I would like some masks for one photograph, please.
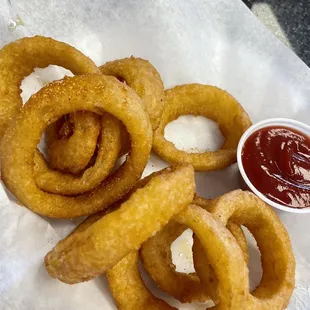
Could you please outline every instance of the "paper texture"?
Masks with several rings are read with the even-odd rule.
[[[309,124],[310,106],[310,70],[304,63],[262,26],[240,0],[223,0],[211,1],[198,0],[184,1],[170,0],[124,1],[108,0],[63,1],[13,0],[13,6],[25,25],[12,32],[7,26],[14,11],[8,10],[7,1],[0,0],[0,46],[25,35],[40,34],[70,43],[89,56],[99,65],[106,61],[133,55],[148,59],[160,72],[166,88],[179,84],[194,82],[216,85],[230,92],[246,109],[254,122],[271,117],[289,117]],[[76,225],[77,221],[63,220],[47,220],[14,203],[0,187],[0,309],[20,310],[27,309],[93,309],[116,309],[103,277],[81,284],[69,286],[49,277],[43,265],[44,255]],[[296,288],[288,309],[310,310],[310,215],[297,215],[282,212],[278,213],[289,232],[297,261]],[[214,197],[238,187],[238,168],[234,165],[224,170],[210,173],[196,173],[198,193],[206,197]],[[251,266],[252,282],[257,283],[260,272],[259,258],[255,254]],[[165,164],[154,156],[144,174],[163,168]],[[171,125],[172,134],[184,130],[184,122],[179,121]],[[217,135],[208,135],[207,146],[215,147],[219,141],[214,140]],[[178,305],[180,309],[205,309],[202,305]],[[191,142],[185,137],[182,145],[193,147]],[[250,252],[256,252],[252,243]]]

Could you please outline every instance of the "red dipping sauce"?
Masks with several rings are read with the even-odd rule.
[[[269,199],[277,203],[294,208],[310,208],[310,137],[300,132],[284,126],[270,126],[258,130],[248,137],[243,147],[242,154],[242,163],[246,174],[255,188]]]

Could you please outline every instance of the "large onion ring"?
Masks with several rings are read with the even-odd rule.
[[[40,189],[52,193],[66,195],[77,195],[91,190],[100,184],[110,173],[114,167],[120,151],[121,145],[121,128],[120,123],[116,118],[109,114],[105,113],[100,118],[101,131],[98,145],[98,149],[94,164],[88,168],[87,168],[79,175],[75,175],[67,173],[63,173],[59,171],[50,169],[48,165],[41,154],[37,152],[35,153],[36,157],[34,171],[35,182]],[[77,157],[72,154],[71,158]],[[92,113],[92,117],[97,115]],[[74,146],[69,149],[73,150]]]
[[[163,159],[169,163],[177,164],[184,163],[191,163],[196,171],[207,171],[221,169],[235,162],[236,162],[236,149],[240,138],[244,132],[251,124],[249,117],[242,107],[230,94],[216,87],[198,84],[188,84],[175,87],[165,91],[165,105],[159,126],[154,132],[153,145],[154,151]],[[175,145],[164,138],[164,130],[167,124],[181,116],[186,114],[201,115],[211,119],[218,123],[221,130],[226,140],[220,150],[211,152],[207,151],[203,153],[190,153],[176,149]]]
[[[286,308],[293,291],[295,282],[295,261],[289,237],[287,231],[274,211],[256,196],[252,193],[236,190],[220,197],[214,200],[210,203],[210,211],[214,217],[226,225],[228,221],[232,221],[238,225],[242,225],[246,226],[255,238],[261,253],[261,257],[263,272],[262,280],[258,286],[252,293],[248,293],[247,305],[245,309],[249,310],[260,309],[264,310],[271,309],[278,310]],[[209,285],[209,266],[196,258],[197,251],[194,245],[194,257],[195,269],[201,280],[204,284]]]
[[[114,76],[132,88],[139,96],[143,101],[151,120],[153,130],[158,126],[164,105],[164,85],[158,72],[150,62],[140,58],[131,57],[108,62],[99,68],[104,75]],[[94,136],[96,132],[96,126],[88,129],[92,132],[81,131],[77,125],[73,130],[73,135],[68,139],[62,137],[61,141],[56,137],[59,136],[59,130],[56,125],[51,124],[46,130],[47,136],[48,154],[53,167],[61,171],[68,171],[74,173],[81,172],[87,165],[97,144],[97,138]],[[131,146],[130,136],[124,127],[121,131],[122,148],[119,155],[125,154],[130,150]],[[69,192],[63,189],[59,186],[53,189],[45,187],[46,186],[39,182],[41,189],[57,193],[59,189],[64,194]],[[64,123],[64,127],[70,127],[70,120],[65,121],[61,118],[60,122]],[[87,140],[87,145],[83,142]]]
[[[101,139],[95,165],[91,168],[87,169],[78,176],[74,176],[70,174],[61,174],[61,172],[48,169],[48,166],[41,164],[37,166],[35,177],[37,185],[43,190],[52,193],[67,195],[74,195],[86,192],[97,186],[106,176],[111,169],[110,163],[115,163],[115,154],[119,141],[118,137],[119,133],[115,131],[114,136],[112,129],[105,129],[105,124],[101,124]],[[147,60],[132,57],[109,62],[99,68],[106,75],[112,75],[123,81],[137,92],[146,107],[151,120],[153,119],[153,126],[158,123],[163,107],[164,88],[163,83],[158,72]],[[78,172],[85,167],[97,144],[96,130],[96,126],[92,127],[90,121],[90,126],[83,125],[84,128],[75,127],[69,141],[65,139],[60,140],[56,138],[59,130],[55,122],[46,129],[47,137],[48,152],[52,166],[63,171]],[[121,154],[127,153],[130,148],[130,137],[124,127],[121,132],[122,149]],[[69,118],[63,125],[68,127],[71,122]],[[87,126],[88,132],[84,129]],[[58,120],[63,123],[63,119]]]
[[[45,132],[46,136],[47,153],[52,167],[58,170],[75,174],[82,172],[86,168],[95,152],[97,144],[97,140],[100,133],[100,125],[99,116],[93,113],[85,111],[81,111],[68,115],[66,120],[64,117],[60,119],[48,126]],[[40,188],[46,190],[43,186],[41,183]]]
[[[226,229],[207,212],[198,206],[190,205],[175,217],[177,222],[192,229],[196,235],[200,238],[201,242],[208,253],[208,263],[211,264],[218,279],[220,295],[220,303],[211,309],[218,310],[226,310],[245,309],[246,295],[248,288],[248,270],[241,250],[234,238]],[[139,310],[149,309],[147,302],[150,295],[141,279],[137,274],[137,266],[133,267],[135,257],[130,253],[131,256],[125,258],[114,267],[108,271],[108,278],[111,291],[119,309],[126,310],[132,309]],[[157,299],[151,298],[150,301],[151,309],[161,309],[162,305]],[[131,296],[142,296],[140,300]],[[175,309],[169,306],[164,304],[167,309]],[[129,263],[132,268],[128,268],[128,261]]]
[[[61,66],[69,70],[75,75],[86,74],[100,74],[100,71],[92,60],[84,55],[73,47],[65,43],[54,40],[50,38],[39,36],[23,38],[9,44],[2,48],[0,52],[0,139],[2,138],[9,123],[13,119],[17,116],[22,106],[22,100],[20,95],[21,91],[20,87],[23,79],[31,73],[36,68],[44,68],[50,65],[56,65]]]
[[[47,270],[51,276],[67,283],[76,283],[88,280],[96,276],[104,273],[115,265],[124,257],[132,251],[139,249],[142,243],[162,228],[168,222],[171,217],[179,212],[192,201],[195,189],[194,172],[192,166],[181,166],[181,167],[165,169],[161,174],[154,177],[142,188],[133,193],[128,200],[123,203],[119,209],[103,217],[87,229],[60,243],[50,252],[46,256],[45,261]]]
[[[188,302],[200,301],[201,302],[209,300],[209,292],[204,285],[202,285],[196,273],[184,273],[176,271],[176,266],[172,263],[171,245],[187,228],[187,226],[180,224],[172,219],[162,230],[143,244],[140,250],[140,256],[143,264],[147,272],[158,286],[158,287],[183,303]],[[227,227],[236,239],[244,254],[246,261],[248,261],[248,251],[247,242],[241,227],[233,223],[229,222]],[[193,203],[207,210],[211,200],[200,197],[195,197]]]
[[[31,97],[20,113],[7,130],[2,143],[1,163],[2,177],[5,184],[18,199],[23,204],[34,212],[51,217],[69,218],[92,214],[97,212],[107,207],[127,193],[139,179],[147,163],[150,154],[152,139],[152,132],[149,118],[142,105],[141,100],[132,89],[112,77],[100,75],[88,75],[69,78],[49,84]],[[118,118],[126,127],[132,138],[132,148],[124,164],[92,191],[73,197],[68,197],[46,193],[41,190],[36,186],[33,173],[34,161],[34,155],[44,129],[50,124],[62,116],[80,110],[88,110],[98,114],[109,113]],[[68,104],[70,100],[73,104]]]

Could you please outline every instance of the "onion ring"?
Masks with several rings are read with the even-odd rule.
[[[186,225],[193,230],[195,234],[199,237],[204,247],[208,252],[208,260],[214,269],[216,275],[219,280],[219,288],[221,299],[220,303],[211,309],[222,310],[226,310],[245,309],[246,295],[249,286],[248,281],[248,270],[241,250],[236,241],[226,228],[213,218],[211,214],[199,207],[191,204],[175,217],[176,221],[182,225]],[[140,310],[148,309],[147,300],[151,293],[144,290],[147,290],[137,272],[137,266],[133,266],[135,258],[126,256],[124,259],[108,271],[108,275],[109,285],[114,298],[119,308],[123,310],[127,310],[131,309]],[[162,304],[155,299],[151,299],[150,303],[154,309],[161,309]],[[142,296],[140,300],[131,296]],[[166,309],[175,309],[169,307]],[[135,255],[131,253],[128,255]]]
[[[170,310],[175,309],[167,304],[167,303],[153,296],[144,284],[139,272],[138,265],[139,256],[137,251],[132,251],[113,267],[113,272],[107,271],[107,276],[109,280],[110,289],[113,293],[114,289],[116,295],[118,290],[131,290],[130,294],[131,298],[127,300],[127,295],[119,295],[120,301],[118,301],[118,309],[127,309],[122,307],[122,305],[126,305],[130,309],[135,309],[130,306],[131,304],[141,306],[141,309],[156,310]],[[75,228],[73,232],[67,237],[58,243],[57,247],[64,246],[72,240],[76,234],[83,232],[102,217],[111,212],[111,208],[108,209],[90,216]],[[145,178],[137,183],[139,188],[145,183],[146,178]],[[132,285],[127,284],[133,282],[135,283],[134,290]],[[113,207],[115,208],[120,207],[118,203]],[[135,190],[131,191],[133,192],[138,188],[135,185]],[[158,174],[154,173],[151,177]]]
[[[198,276],[194,273],[189,273],[189,274],[176,271],[176,266],[172,263],[171,244],[188,228],[184,225],[182,225],[173,220],[171,220],[163,229],[150,239],[143,244],[140,250],[140,256],[145,269],[159,288],[183,303],[196,301],[203,302],[209,300],[209,294],[207,288],[201,284]]]
[[[129,86],[136,91],[136,92],[143,101],[150,118],[153,130],[154,130],[158,127],[164,107],[164,88],[162,80],[159,73],[151,63],[145,59],[132,57],[112,61],[107,63],[100,67],[102,74],[115,76],[120,80],[125,82]]]
[[[89,191],[98,185],[106,176],[111,169],[110,163],[115,162],[115,154],[117,142],[108,141],[113,138],[113,134],[110,130],[111,134],[107,137],[102,136],[102,134],[107,134],[102,131],[101,137],[102,142],[98,144],[101,146],[102,153],[99,149],[96,161],[97,165],[83,172],[81,176],[74,176],[47,169],[47,166],[42,164],[42,159],[36,170],[36,184],[43,190],[51,193],[67,195],[77,195]],[[158,72],[147,60],[132,57],[106,63],[106,64],[100,67],[101,71],[106,75],[112,75],[121,80],[125,81],[127,85],[134,89],[143,101],[147,109],[154,127],[158,123],[163,107],[164,90],[163,83]],[[46,131],[47,137],[48,152],[52,166],[58,170],[76,173],[85,168],[97,144],[97,136],[90,136],[91,134],[95,135],[96,131],[96,126],[92,127],[89,123],[83,127],[92,128],[90,133],[83,128],[75,128],[72,135],[69,139],[55,139],[59,130],[56,123],[49,126]],[[121,141],[122,149],[119,154],[126,154],[130,148],[130,137],[124,127],[121,132]],[[63,126],[70,127],[70,118]],[[118,133],[115,131],[115,141]],[[99,172],[95,172],[97,168],[100,168]],[[103,150],[105,143],[107,143],[106,148]],[[63,119],[58,120],[63,123]],[[101,124],[102,129],[105,124]],[[108,159],[103,157],[108,155]],[[108,148],[112,148],[111,152]]]
[[[229,221],[226,226],[226,227],[231,233],[235,238],[243,253],[244,258],[246,262],[247,264],[249,260],[248,246],[246,238],[242,229],[241,226],[236,224],[231,221]],[[212,200],[213,199],[207,199],[196,195],[192,203],[204,209],[209,212],[209,207]]]
[[[3,47],[0,52],[0,98],[1,102],[0,109],[0,139],[2,138],[9,123],[13,119],[18,115],[22,105],[22,100],[20,95],[21,91],[20,87],[23,79],[31,73],[36,68],[44,68],[50,65],[56,65],[61,66],[69,70],[75,75],[86,74],[101,74],[99,69],[91,59],[84,55],[76,49],[68,44],[45,37],[39,36],[22,38]]]
[[[46,128],[46,137],[47,153],[52,167],[58,170],[75,174],[79,173],[85,169],[95,152],[98,137],[100,133],[100,127],[99,116],[90,112],[84,111],[73,113],[68,116],[68,120],[61,118]],[[46,188],[40,186],[42,190]]]
[[[140,310],[169,310],[176,309],[160,299],[155,297],[148,289],[141,278],[138,266],[139,256],[138,251],[134,251],[126,256],[111,269],[107,273],[110,290],[113,296],[119,310],[127,310],[131,309]]]
[[[161,174],[154,177],[142,188],[133,193],[128,200],[123,203],[119,209],[103,217],[83,232],[79,233],[56,246],[53,250],[46,255],[45,260],[46,268],[50,275],[66,283],[76,283],[88,280],[96,276],[104,273],[115,265],[124,257],[132,251],[137,250],[143,242],[158,231],[168,222],[171,217],[179,212],[192,201],[195,189],[194,172],[192,166],[183,166],[179,167],[165,169]],[[137,213],[137,205],[140,209]]]
[[[143,244],[140,250],[140,256],[145,269],[160,289],[166,292],[183,303],[197,301],[202,302],[206,301],[210,298],[209,292],[204,285],[202,285],[196,273],[184,273],[176,271],[176,266],[172,263],[171,245],[187,228],[187,226],[180,224],[173,220],[171,220],[162,230]],[[244,254],[247,263],[248,260],[248,251],[247,242],[241,227],[229,222],[227,227],[235,237]],[[211,200],[200,197],[195,197],[193,203],[208,211],[208,207]]]
[[[246,226],[256,239],[261,255],[263,274],[261,282],[253,292],[248,294],[246,309],[267,309],[285,309],[293,292],[295,281],[295,261],[289,237],[287,232],[277,215],[271,208],[252,193],[236,190],[220,197],[214,200],[210,203],[210,211],[216,219],[220,220],[225,226],[228,221],[232,221],[238,225],[242,225]],[[199,277],[204,284],[209,285],[209,267],[199,259],[195,257],[199,251],[194,247],[194,262],[196,271]]]
[[[110,114],[105,113],[100,117],[101,131],[97,154],[94,164],[85,170],[79,175],[66,174],[55,170],[51,170],[41,154],[37,152],[35,153],[36,157],[35,161],[34,174],[35,181],[38,187],[46,192],[65,195],[76,195],[84,193],[93,189],[101,183],[110,173],[114,167],[120,151],[121,145],[121,129],[120,122]],[[74,158],[76,157],[73,153],[69,158]],[[80,143],[76,143],[73,145],[77,146]],[[74,146],[70,149],[73,150]],[[90,114],[96,116],[96,114]]]
[[[114,76],[121,81],[125,83],[135,91],[143,101],[150,118],[153,130],[158,126],[164,106],[164,86],[159,73],[149,61],[131,56],[131,57],[108,62],[100,67],[102,74]],[[130,150],[131,144],[130,138],[125,128],[122,132],[122,148],[120,155],[126,154]]]
[[[251,124],[249,117],[240,104],[230,95],[226,92],[216,87],[198,84],[188,84],[175,87],[165,91],[165,105],[159,126],[154,132],[153,143],[153,149],[160,157],[169,163],[175,164],[188,163],[192,164],[196,171],[210,171],[224,168],[236,161],[236,149],[240,138],[244,132]],[[199,115],[207,117],[218,123],[221,130],[226,140],[220,150],[211,152],[207,151],[199,154],[182,151],[177,149],[174,144],[165,139],[164,134],[164,130],[167,124],[181,116],[186,114]]]
[[[170,306],[165,302],[153,296],[143,283],[143,281],[140,276],[138,265],[139,256],[137,251],[133,251],[125,257],[113,267],[113,272],[107,271],[107,277],[110,278],[109,282],[110,286],[110,290],[113,291],[115,286],[116,292],[117,294],[117,290],[133,290],[129,293],[131,297],[127,301],[127,295],[121,295],[125,298],[119,302],[118,309],[123,309],[121,305],[127,305],[129,309],[136,309],[134,308],[130,308],[130,304],[141,306],[141,309],[156,310],[156,309],[165,310],[177,309]],[[73,232],[67,237],[59,242],[57,246],[61,244],[65,245],[69,238],[74,238],[75,235],[84,231],[101,218],[112,211],[110,207],[108,210],[105,210],[90,216],[75,228]],[[156,175],[161,174],[159,173],[155,173],[144,179],[139,181],[135,187],[131,192],[133,192],[138,188],[143,187],[147,182],[149,180]],[[132,282],[136,283],[135,289],[131,289],[134,287],[127,284]],[[113,207],[115,208],[120,207],[118,203]],[[126,269],[126,273],[122,271]],[[127,196],[130,196],[129,192]]]
[[[100,75],[90,75],[86,76],[78,76],[51,83],[32,96],[6,132],[2,144],[1,162],[2,178],[5,184],[18,199],[23,204],[34,212],[51,217],[62,218],[69,218],[92,214],[106,208],[126,194],[140,178],[149,158],[152,140],[152,132],[149,118],[142,105],[141,100],[132,89],[112,77]],[[80,110],[87,110],[98,114],[109,113],[116,117],[123,122],[130,133],[133,141],[132,148],[124,164],[92,191],[78,196],[68,197],[44,192],[37,187],[35,183],[33,170],[34,164],[34,154],[37,149],[37,145],[45,128],[63,115],[75,112]],[[75,104],[68,104],[69,100]]]

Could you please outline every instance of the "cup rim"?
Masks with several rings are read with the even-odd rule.
[[[249,127],[243,134],[239,141],[237,149],[237,162],[240,173],[243,179],[247,185],[251,190],[256,195],[265,202],[269,205],[277,209],[288,212],[293,213],[310,213],[310,208],[305,208],[301,209],[288,207],[273,201],[268,198],[257,189],[252,183],[248,177],[243,166],[242,161],[242,151],[244,144],[250,135],[255,132],[259,129],[271,126],[285,126],[299,131],[307,135],[310,135],[310,126],[298,121],[292,119],[282,118],[269,118],[256,123]]]

